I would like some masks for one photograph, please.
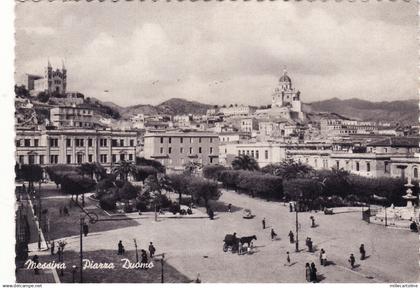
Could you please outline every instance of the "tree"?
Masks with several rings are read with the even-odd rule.
[[[128,181],[128,175],[130,174],[134,175],[136,172],[136,165],[130,161],[120,160],[122,161],[118,162],[117,166],[113,168],[113,173],[114,173],[121,177],[119,178],[123,181]]]
[[[185,195],[187,192],[187,185],[190,177],[188,175],[184,174],[169,174],[168,177],[170,181],[172,190],[173,191],[176,193],[178,193],[179,199],[179,204],[181,205],[182,196],[183,192]]]
[[[245,170],[254,171],[259,170],[259,166],[256,160],[248,155],[239,155],[232,161],[232,165],[233,169],[238,170]]]
[[[141,181],[144,183],[145,180],[148,176],[153,175],[157,175],[159,172],[155,167],[151,166],[137,165],[136,167],[136,171],[133,175],[136,181]]]
[[[203,167],[203,176],[208,179],[218,180],[216,179],[218,179],[221,172],[227,169],[227,168],[221,165],[217,164],[215,165],[207,165]]]
[[[207,211],[209,210],[209,201],[212,200],[218,200],[221,195],[221,193],[218,188],[217,182],[211,180],[207,180],[202,178],[196,177],[191,177],[191,179],[188,184],[188,188],[189,194],[193,196],[194,199],[199,200],[203,200]]]
[[[136,159],[135,164],[141,166],[151,166],[153,167],[161,173],[165,173],[165,168],[159,161],[143,158],[145,157],[136,157]]]
[[[71,196],[76,195],[76,202],[78,202],[78,197],[80,194],[84,194],[94,189],[96,184],[92,179],[84,177],[80,175],[70,174],[71,175],[67,175],[63,178],[62,185],[62,189],[66,194],[73,195]]]
[[[138,194],[138,190],[129,182],[125,182],[122,188],[118,191],[118,195],[119,199],[120,200],[125,202],[127,209],[129,206],[129,201],[136,198]]]
[[[30,95],[29,91],[26,89],[25,85],[19,85],[21,86],[15,85],[14,88],[15,96],[17,97],[28,98]]]
[[[196,161],[188,161],[184,166],[184,173],[186,173],[188,175],[193,175],[197,173],[202,168],[202,164]]]
[[[275,166],[269,167],[265,169],[267,170],[272,169],[272,174],[276,176],[280,176],[284,179],[287,180],[297,178],[303,178],[311,175],[314,173],[314,169],[307,165],[300,162],[301,161],[297,162],[293,159],[284,159],[284,160]]]
[[[48,102],[48,101],[50,97],[48,93],[44,92],[39,92],[37,96],[37,100],[44,103]]]
[[[40,184],[43,177],[43,170],[41,166],[33,164],[23,164],[20,169],[20,173],[24,181],[28,181],[29,183],[29,188],[32,189],[34,185],[34,182],[39,182]]]
[[[88,175],[92,180],[94,177],[95,176],[97,180],[103,179],[106,175],[106,171],[104,167],[101,164],[97,163],[82,163],[78,168],[82,176],[87,175]]]

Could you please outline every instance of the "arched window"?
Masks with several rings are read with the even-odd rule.
[[[415,167],[413,169],[413,176],[414,178],[418,178],[418,169],[419,168]]]

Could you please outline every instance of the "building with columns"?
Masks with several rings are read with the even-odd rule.
[[[137,141],[137,133],[133,131],[101,130],[89,129],[68,129],[46,130],[31,130],[18,128],[16,131],[16,162],[20,164],[38,164],[42,166],[46,165],[63,164],[79,165],[83,163],[89,163],[98,162],[106,168],[110,169],[116,163],[122,160],[135,161],[136,154],[138,154]]]

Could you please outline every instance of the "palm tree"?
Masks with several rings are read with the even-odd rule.
[[[239,155],[232,161],[232,165],[233,169],[238,170],[245,170],[254,171],[259,170],[259,166],[256,160],[248,155]]]
[[[276,176],[280,176],[285,179],[304,178],[311,175],[314,171],[314,169],[307,165],[300,162],[301,161],[297,162],[292,159],[286,159],[281,162],[278,165],[274,170],[273,173]]]
[[[133,162],[129,161],[121,160],[122,161],[118,162],[117,166],[113,168],[112,172],[120,176],[120,179],[123,181],[128,181],[128,176],[130,173],[133,174],[135,173],[137,169],[135,164]]]

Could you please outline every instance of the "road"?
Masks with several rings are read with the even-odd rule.
[[[289,243],[287,235],[289,231],[295,229],[295,213],[290,213],[287,207],[280,203],[269,202],[228,191],[224,191],[220,201],[234,206],[233,213],[217,212],[215,220],[203,219],[160,219],[157,223],[151,219],[138,219],[140,225],[91,234],[85,238],[84,248],[88,250],[107,249],[116,249],[118,241],[122,239],[126,250],[134,249],[133,237],[137,239],[138,246],[147,250],[148,242],[153,241],[158,253],[166,252],[166,260],[183,274],[192,279],[199,273],[203,282],[305,282],[304,266],[306,262],[314,262],[317,266],[322,283],[349,282],[418,282],[418,235],[407,231],[386,228],[382,226],[364,223],[361,219],[361,213],[356,212],[327,215],[320,213],[299,213],[300,230],[299,235],[301,252],[295,253],[294,245]],[[234,232],[241,236],[257,235],[258,240],[255,241],[256,251],[253,255],[241,255],[222,252],[224,234]],[[321,248],[327,251],[328,259],[334,263],[326,267],[320,267],[317,254]],[[314,253],[307,252],[304,239],[308,236],[312,238],[314,245],[318,250]],[[67,238],[68,244],[67,249],[79,250],[78,236]],[[241,217],[243,208],[249,208],[257,216],[249,221]],[[368,259],[360,262],[358,248],[362,242],[366,247]],[[353,270],[349,268],[348,257],[353,252],[360,266]],[[281,240],[274,241],[270,239],[271,227],[275,230]],[[292,266],[285,266],[287,250],[291,253]],[[310,215],[314,216],[319,227],[310,228]],[[268,228],[263,231],[261,223],[265,216]]]

